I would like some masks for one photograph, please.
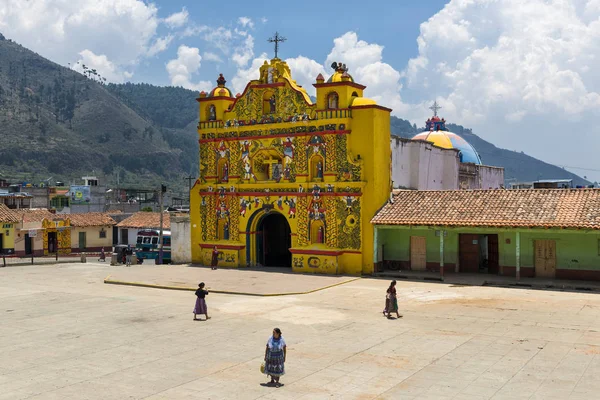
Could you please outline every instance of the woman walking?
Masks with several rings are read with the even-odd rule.
[[[212,270],[216,270],[217,269],[218,259],[218,255],[219,253],[217,249],[217,246],[214,246],[212,253],[211,264],[211,268]]]
[[[272,378],[268,385],[274,385],[278,387],[282,386],[279,382],[280,377],[285,374],[284,364],[286,360],[286,356],[287,350],[286,343],[279,328],[275,328],[273,331],[272,336],[268,339],[265,352],[265,369],[264,373]]]
[[[396,280],[393,280],[387,290],[386,295],[386,299],[385,308],[383,312],[384,316],[385,316],[387,312],[387,318],[390,319],[391,317],[391,313],[395,311],[397,318],[401,318],[403,316],[398,313],[398,309],[397,294],[395,286],[396,286]]]
[[[211,319],[208,315],[206,302],[205,301],[205,296],[208,295],[208,291],[204,290],[205,284],[203,282],[199,284],[199,288],[196,290],[195,294],[197,297],[193,313],[194,313],[194,321],[200,320],[197,318],[197,314],[203,314],[206,316],[206,320]]]

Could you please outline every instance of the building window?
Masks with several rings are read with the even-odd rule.
[[[338,108],[339,98],[338,94],[335,92],[333,92],[328,95],[328,109],[336,109]]]
[[[107,236],[106,230],[105,229],[101,229],[99,233],[99,238],[106,238]]]
[[[212,103],[208,108],[208,121],[216,121],[216,108]]]

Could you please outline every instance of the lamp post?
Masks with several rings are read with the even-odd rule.
[[[159,194],[160,214],[159,218],[160,218],[159,242],[159,247],[158,262],[159,266],[163,261],[163,195],[166,191],[166,187],[165,185],[161,185],[161,189]]]

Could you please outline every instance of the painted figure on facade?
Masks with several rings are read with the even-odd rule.
[[[216,121],[216,108],[214,105],[210,105],[209,108],[209,121]]]
[[[243,162],[247,162],[249,161],[250,147],[250,143],[246,140],[242,143],[241,144],[241,152],[242,160]]]
[[[229,150],[225,144],[226,143],[222,140],[216,150],[220,158],[225,158],[228,156]]]
[[[317,167],[316,173],[316,177],[319,179],[323,179],[323,165],[321,161],[320,160],[317,164],[316,169]]]
[[[261,201],[258,197],[256,197],[254,198],[255,208],[259,208]]]
[[[244,179],[247,180],[254,179],[255,182],[258,180],[252,171],[252,169],[249,163],[247,161],[244,166],[245,176],[244,174]]]
[[[320,196],[321,188],[317,185],[315,184],[311,192],[313,196],[313,202],[316,202],[320,201]]]
[[[228,163],[225,163],[223,167],[222,181],[224,182],[228,182],[228,178],[229,168]]]
[[[330,93],[328,97],[328,108],[331,109],[337,109],[338,107],[338,97],[337,93],[333,92],[334,93]]]
[[[246,213],[246,211],[249,205],[248,201],[245,200],[247,199],[241,198],[240,203],[240,215],[243,217],[245,217]]]
[[[270,109],[269,110],[271,114],[277,113],[276,112],[276,102],[275,95],[273,95],[269,100],[269,105]]]
[[[321,148],[324,146],[323,139],[318,136],[314,136],[310,139],[309,144],[311,148],[312,146],[313,154],[317,154],[321,152]]]
[[[292,139],[291,137],[287,137],[283,144],[284,161],[286,165],[293,161],[295,145],[293,144]]]
[[[292,198],[285,200],[284,203],[288,205],[289,208],[288,213],[289,218],[292,219],[296,217],[296,203],[295,198],[292,197]]]
[[[291,169],[290,167],[286,165],[283,172],[284,179],[289,180],[291,179]]]
[[[346,196],[345,198],[346,210],[347,212],[351,212],[352,210],[352,205],[354,201],[354,197],[350,196]]]
[[[281,179],[281,165],[279,164],[274,164],[273,166],[272,179],[279,183]]]

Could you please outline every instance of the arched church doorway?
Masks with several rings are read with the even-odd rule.
[[[257,246],[256,252],[257,258],[257,262],[263,266],[282,267],[291,267],[291,253],[289,250],[291,247],[291,230],[288,222],[285,216],[277,212],[272,212],[263,216],[258,223],[257,230],[258,233],[256,242]]]

